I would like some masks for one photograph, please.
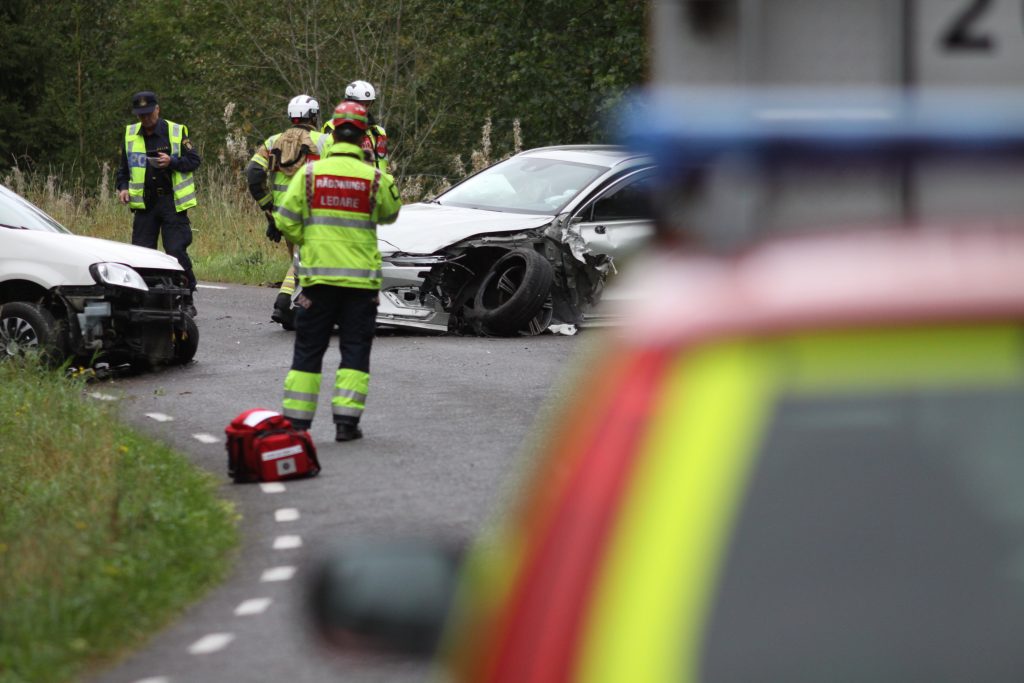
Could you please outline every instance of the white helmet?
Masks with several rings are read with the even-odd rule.
[[[319,106],[318,101],[304,94],[296,96],[290,100],[287,110],[289,118],[294,119],[311,119],[316,118],[319,114]]]
[[[362,102],[375,100],[375,89],[370,83],[360,80],[349,83],[345,90],[345,100],[360,101]]]

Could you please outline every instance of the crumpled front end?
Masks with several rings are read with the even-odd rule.
[[[153,365],[171,362],[176,359],[178,346],[190,328],[183,305],[190,291],[183,271],[148,269],[136,269],[146,283],[148,291],[103,284],[84,286],[57,286],[50,291],[49,309],[63,311],[71,352],[76,357],[85,359],[99,357],[106,359]]]
[[[612,269],[610,257],[591,254],[586,245],[575,239],[566,215],[545,226],[513,233],[480,235],[452,244],[437,254],[422,256],[393,253],[384,255],[384,283],[377,324],[465,334],[488,334],[481,324],[481,310],[478,291],[503,256],[517,250],[533,252],[542,256],[552,273],[550,286],[536,315],[521,333],[538,334],[554,322],[580,324],[586,311],[598,303],[608,271]]]
[[[379,326],[408,328],[441,333],[448,331],[449,314],[442,299],[435,293],[422,291],[424,279],[434,267],[445,262],[447,257],[434,255],[420,256],[388,253],[382,255],[383,280],[376,320]]]

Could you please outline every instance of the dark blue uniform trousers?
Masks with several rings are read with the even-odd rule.
[[[196,290],[196,279],[193,272],[192,263],[187,253],[187,247],[192,243],[192,233],[187,211],[176,212],[174,205],[174,200],[172,194],[162,194],[155,197],[148,209],[134,211],[132,234],[132,244],[145,247],[156,249],[158,244],[158,237],[162,237],[163,246],[166,253],[176,258],[185,271],[191,292]]]
[[[374,290],[324,285],[311,285],[302,289],[295,315],[295,339],[291,369],[311,373],[321,373],[323,357],[329,345],[333,328],[337,325],[341,356],[339,367],[360,371],[369,374],[371,350],[375,331],[375,322],[378,305],[378,291]],[[309,302],[308,308],[302,305],[303,295]],[[347,421],[336,417],[335,422]]]

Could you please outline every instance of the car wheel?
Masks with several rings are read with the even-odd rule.
[[[500,257],[483,278],[474,298],[474,315],[485,333],[504,336],[510,336],[529,328],[529,324],[541,313],[550,291],[554,276],[552,267],[542,255],[530,249],[515,249]]]
[[[57,322],[51,313],[37,304],[22,302],[14,302],[0,305],[0,358],[18,356],[30,351],[39,351],[49,362],[60,363],[67,355],[68,344],[63,324]]]
[[[524,328],[519,330],[520,336],[535,336],[540,334],[547,330],[553,319],[553,303],[550,294],[545,300],[540,310],[527,324]]]
[[[185,324],[184,329],[175,332],[173,362],[176,364],[185,364],[192,360],[198,348],[199,338],[199,330],[194,320],[189,316],[185,314]]]

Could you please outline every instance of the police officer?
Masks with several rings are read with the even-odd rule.
[[[138,116],[140,122],[126,125],[120,166],[115,180],[120,203],[127,204],[133,213],[132,244],[156,249],[160,236],[166,252],[177,259],[186,273],[190,294],[184,303],[186,312],[194,318],[197,314],[192,296],[196,288],[196,280],[187,250],[193,239],[187,209],[197,205],[193,173],[202,161],[189,139],[187,126],[160,118],[160,110],[155,92],[143,91],[135,94],[131,100],[132,113]]]
[[[359,103],[367,110],[369,123],[366,135],[361,143],[366,161],[374,165],[384,173],[388,173],[389,154],[387,133],[383,127],[375,122],[370,110],[376,98],[374,86],[365,81],[357,80],[348,84],[345,91],[345,100]],[[324,127],[324,131],[329,133],[331,124],[329,120]]]
[[[317,100],[302,93],[291,99],[287,108],[287,113],[292,125],[288,130],[271,136],[257,149],[246,168],[247,181],[250,192],[268,218],[267,238],[279,243],[282,236],[274,223],[273,210],[280,202],[291,178],[307,161],[318,160],[323,154],[324,149],[330,142],[331,136],[317,131],[319,108]],[[271,319],[289,330],[294,329],[294,314],[291,306],[296,284],[294,266],[290,265],[275,301]],[[294,245],[286,239],[290,259],[294,260]]]
[[[391,176],[364,162],[361,145],[369,126],[367,110],[356,102],[344,101],[335,108],[332,118],[333,142],[324,159],[308,164],[294,176],[275,212],[276,225],[286,238],[301,247],[296,272],[303,290],[297,298],[296,331],[292,364],[284,383],[283,413],[299,428],[309,429],[317,406],[321,382],[322,361],[334,327],[338,325],[341,362],[335,375],[332,405],[337,441],[347,441],[363,437],[359,424],[368,394],[370,357],[381,278],[381,258],[376,239],[376,224],[394,222],[402,206]]]

